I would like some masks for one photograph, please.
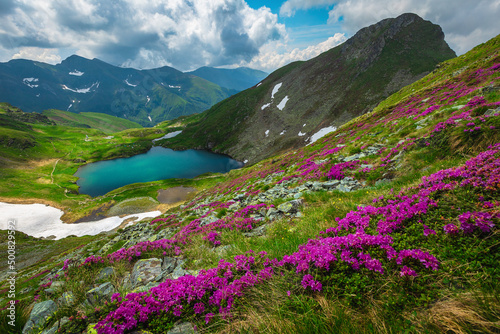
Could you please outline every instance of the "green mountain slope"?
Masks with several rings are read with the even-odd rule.
[[[259,85],[231,97],[214,106],[198,121],[189,125],[181,135],[171,140],[168,145],[179,148],[186,147],[206,148],[231,155],[237,159],[254,162],[291,147],[299,147],[309,142],[311,136],[322,128],[340,125],[371,110],[381,101],[404,86],[432,71],[437,63],[455,56],[444,40],[444,35],[439,27],[413,14],[405,14],[395,19],[388,19],[361,30],[345,43],[306,62],[293,63],[272,73]]]
[[[72,56],[55,65],[25,60],[12,60],[6,63],[0,63],[0,100],[8,102],[28,112],[41,112],[48,109],[66,110],[77,113],[86,112],[99,112],[130,120],[145,126],[152,126],[162,121],[201,112],[235,92],[193,75],[183,73],[171,67],[165,67],[148,70],[138,70],[113,66],[97,59],[90,60],[79,56]]]
[[[113,133],[128,129],[139,128],[143,127],[137,123],[121,118],[105,114],[88,112],[76,114],[71,112],[56,110],[46,110],[41,113],[46,116],[51,120],[58,124],[73,127],[92,128],[97,129],[106,133]]]

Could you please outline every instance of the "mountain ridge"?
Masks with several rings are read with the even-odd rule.
[[[308,61],[292,63],[270,74],[262,83],[215,105],[194,123],[188,125],[181,135],[169,141],[165,145],[176,148],[190,147],[208,149],[231,155],[236,159],[254,162],[290,147],[301,147],[315,133],[324,127],[336,127],[372,109],[384,98],[433,70],[438,63],[455,56],[444,40],[444,35],[440,27],[413,14],[404,14],[394,19],[387,19],[361,30],[346,42]]]
[[[201,112],[238,91],[231,87],[225,88],[203,78],[166,66],[158,68],[141,70],[117,67],[96,58],[89,59],[76,55],[72,55],[56,65],[49,64],[22,59],[15,59],[5,63],[0,63],[0,100],[13,104],[28,112],[41,112],[47,109],[56,109],[77,112],[100,112],[134,121],[144,126],[152,126],[162,121]]]

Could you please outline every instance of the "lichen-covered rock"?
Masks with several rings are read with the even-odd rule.
[[[116,289],[114,287],[110,282],[106,282],[95,288],[90,290],[86,293],[87,297],[87,300],[91,305],[96,306],[101,304],[105,300],[111,300],[111,296],[115,293],[116,293]]]
[[[161,267],[163,262],[157,258],[151,258],[149,259],[144,259],[137,261],[131,273],[130,280],[133,288],[144,285],[154,281],[160,275],[162,271]]]
[[[102,281],[109,280],[113,277],[114,273],[115,273],[113,268],[111,267],[105,267],[98,273],[96,277],[96,281]]]
[[[59,297],[57,301],[59,305],[66,306],[72,305],[74,302],[74,295],[72,291],[66,291],[68,292],[64,292],[61,297]]]
[[[31,312],[28,320],[24,327],[22,332],[23,334],[34,333],[34,330],[45,323],[48,317],[54,314],[57,310],[57,306],[55,302],[51,300],[48,300],[35,304]]]
[[[265,234],[267,228],[267,224],[265,224],[263,225],[258,227],[249,232],[247,232],[243,233],[244,236],[249,237],[254,237],[261,236]]]
[[[174,327],[174,328],[167,332],[167,334],[194,334],[198,332],[196,331],[195,331],[194,327],[191,323],[187,322],[183,323],[182,323]]]
[[[289,214],[296,213],[298,208],[303,202],[302,200],[298,199],[283,203],[278,206],[277,210],[286,214]]]

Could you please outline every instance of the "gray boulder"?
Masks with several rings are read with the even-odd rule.
[[[91,305],[96,306],[101,304],[105,300],[111,300],[111,296],[115,293],[117,292],[113,285],[109,282],[106,282],[95,288],[88,291],[87,290],[86,297],[87,295],[87,300]]]
[[[243,233],[244,236],[249,237],[254,237],[261,236],[265,234],[267,228],[267,224],[265,224],[263,225],[258,227],[249,232],[247,232]]]
[[[96,277],[96,281],[107,280],[109,280],[113,277],[114,273],[114,269],[111,267],[105,267],[100,271]]]
[[[152,258],[148,259],[144,259],[137,261],[131,273],[130,280],[133,288],[144,285],[156,280],[157,276],[161,274],[162,270],[161,268],[162,264],[161,260],[157,258]]]
[[[59,305],[66,306],[72,305],[74,302],[74,295],[72,291],[66,291],[68,292],[64,292],[61,297],[59,297],[57,301]]]
[[[41,326],[46,322],[48,317],[53,315],[57,310],[57,306],[55,302],[51,300],[48,300],[35,304],[31,312],[28,320],[23,329],[22,333],[24,334],[31,333],[35,333],[35,329]]]
[[[291,201],[280,204],[277,209],[278,211],[283,213],[285,214],[289,214],[296,213],[298,208],[303,202],[301,199],[297,199]]]
[[[167,334],[194,334],[198,332],[196,331],[195,331],[194,327],[191,323],[187,322],[186,322],[175,326],[174,328],[167,332]]]

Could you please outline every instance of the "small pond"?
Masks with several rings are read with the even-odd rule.
[[[109,160],[88,164],[79,168],[75,175],[78,177],[79,192],[93,196],[103,195],[110,191],[132,183],[147,182],[173,178],[193,178],[204,173],[213,172],[225,173],[233,169],[241,168],[243,164],[227,156],[199,150],[176,151],[161,147],[153,147],[149,152],[131,157]]]

